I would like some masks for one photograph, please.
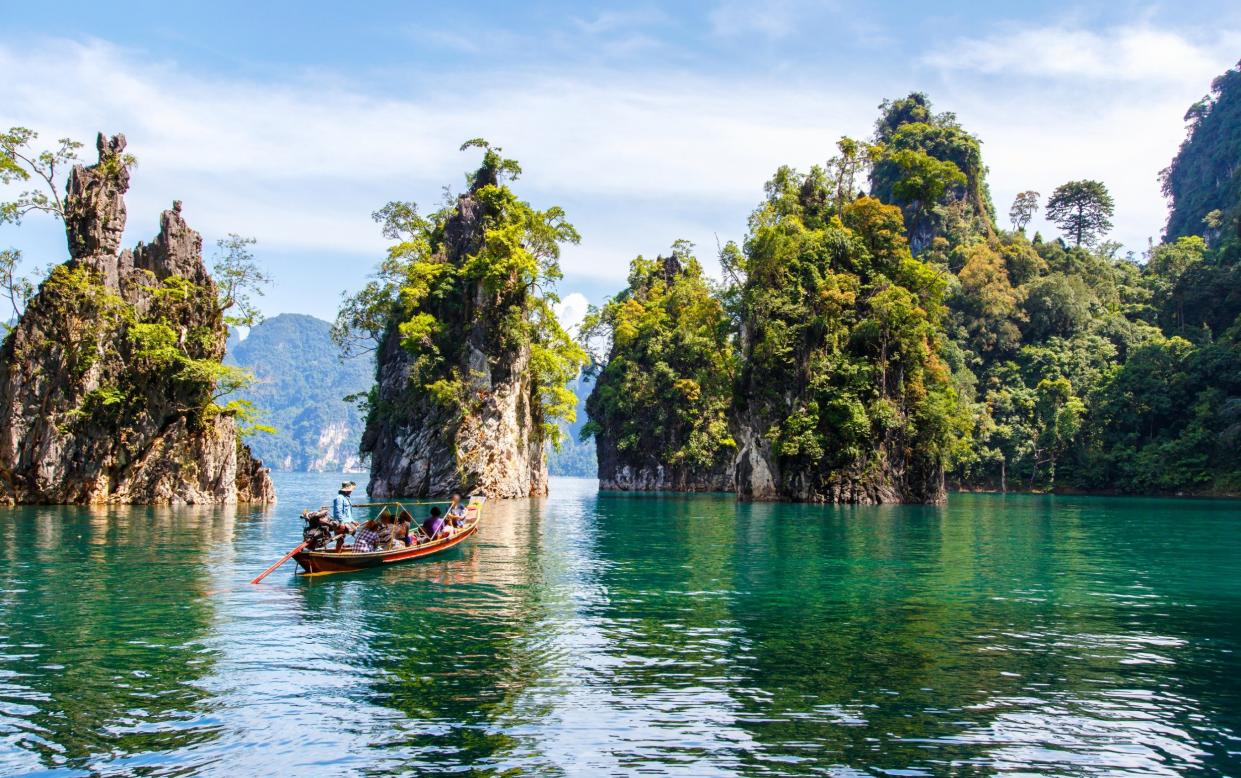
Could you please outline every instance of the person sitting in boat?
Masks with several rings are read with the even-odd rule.
[[[328,510],[320,509],[315,511],[303,510],[301,517],[307,524],[303,531],[303,539],[308,549],[314,551],[323,549],[337,534],[333,530],[334,523],[328,518]],[[343,536],[340,541],[343,543]]]
[[[466,514],[466,509],[461,500],[461,495],[458,493],[452,493],[450,505],[447,511],[448,520],[451,525],[458,528],[464,525]]]
[[[379,522],[372,516],[360,527],[356,530],[354,542],[352,549],[353,553],[366,553],[379,550]]]
[[[433,540],[443,537],[447,537],[446,530],[446,523],[438,506],[435,506],[430,509],[430,517],[422,523],[422,529],[428,540]]]
[[[393,547],[399,547],[398,544],[408,547],[414,542],[411,533],[411,517],[409,513],[402,509],[395,522],[394,527],[394,536]]]
[[[377,531],[379,537],[378,548],[382,550],[388,550],[394,547],[398,542],[399,535],[395,516],[390,512],[386,510],[381,514],[379,527]]]
[[[330,517],[328,509],[323,508],[313,511],[303,511],[302,517],[306,524],[303,533],[303,538],[309,549],[313,551],[325,549],[330,542],[335,540],[335,551],[339,552],[343,546],[346,536],[353,533],[357,528],[356,524],[337,521]]]

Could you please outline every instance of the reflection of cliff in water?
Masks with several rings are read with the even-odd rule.
[[[107,772],[126,771],[131,759],[150,763],[150,754],[181,749],[215,739],[219,729],[207,716],[207,693],[200,684],[212,671],[216,656],[205,644],[215,614],[205,591],[210,584],[209,549],[231,542],[236,507],[216,506],[209,508],[77,508],[55,507],[14,509],[0,525],[0,612],[10,644],[0,651],[0,732],[9,731],[6,739],[38,757],[45,767]]]

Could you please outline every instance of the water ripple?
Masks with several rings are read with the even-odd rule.
[[[255,588],[247,581],[299,538],[294,506],[319,503],[339,476],[279,476],[284,507],[273,510],[25,509],[7,511],[0,525],[0,774],[109,775],[385,774],[560,775],[1225,775],[1241,773],[1241,534],[1235,503],[955,495],[947,508],[738,505],[725,496],[663,497],[599,496],[585,482],[557,482],[553,498],[492,504],[480,535],[444,558],[354,576],[296,580],[287,569]]]

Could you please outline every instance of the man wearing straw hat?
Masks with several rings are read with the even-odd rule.
[[[338,495],[332,500],[330,530],[336,541],[335,551],[341,552],[346,534],[354,534],[357,530],[357,525],[352,522],[352,511],[351,494],[357,484],[352,481],[344,481],[341,485]]]
[[[349,524],[352,520],[352,510],[351,495],[356,485],[354,481],[343,481],[337,496],[333,499],[331,511],[331,516],[334,521],[343,524]]]

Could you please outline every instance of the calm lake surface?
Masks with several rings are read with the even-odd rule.
[[[257,587],[247,582],[300,540],[299,510],[328,501],[341,476],[278,474],[281,505],[272,509],[8,509],[0,511],[0,774],[83,775],[435,774],[934,775],[1239,775],[1241,765],[1241,502],[955,495],[946,508],[737,505],[728,497],[601,497],[592,481],[555,478],[550,499],[489,504],[480,534],[441,559],[351,575],[298,580],[291,562]]]

